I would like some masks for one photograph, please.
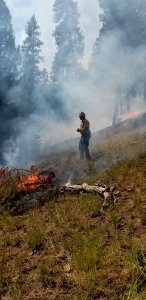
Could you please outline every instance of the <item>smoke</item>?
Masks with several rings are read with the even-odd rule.
[[[107,28],[103,23],[103,28],[98,38],[98,29],[97,32],[97,39],[95,45],[94,44],[93,56],[86,75],[81,78],[74,83],[70,81],[63,83],[64,89],[63,87],[65,104],[69,113],[75,116],[78,111],[85,111],[90,122],[92,131],[96,131],[106,126],[111,125],[113,120],[114,110],[117,109],[117,119],[125,119],[128,111],[142,111],[146,109],[144,101],[144,94],[146,75],[146,66],[145,62],[146,56],[146,50],[145,43],[146,33],[143,32],[146,27],[145,17],[146,11],[146,5],[144,1],[137,2],[137,1],[130,0],[126,2],[121,0],[108,0],[103,2],[106,2],[109,13],[110,23],[107,19]]]
[[[3,146],[4,160],[7,165],[18,167],[22,167],[32,163],[36,161],[40,156],[49,155],[51,147],[66,140],[77,137],[76,130],[78,126],[78,119],[77,121],[78,111],[74,116],[69,113],[70,108],[64,106],[63,102],[60,108],[60,102],[57,106],[57,103],[53,93],[48,88],[48,95],[45,94],[43,89],[41,88],[36,91],[34,97],[35,103],[35,107],[34,112],[28,113],[29,109],[29,103],[22,103],[21,99],[17,102],[18,110],[19,114],[11,121],[10,117],[7,111],[5,117],[8,118],[8,122],[9,128],[11,125],[11,132],[5,141]],[[15,88],[9,92],[9,97],[11,105],[13,105],[14,96],[18,95],[19,91],[19,87]],[[2,127],[7,124],[3,119]],[[60,97],[61,100],[64,95],[65,98],[65,92]],[[75,120],[73,123],[73,119]]]
[[[48,89],[48,96],[42,89],[37,91],[35,97],[36,111],[25,117],[19,116],[14,125],[14,133],[19,126],[19,133],[9,139],[5,145],[5,159],[9,165],[22,166],[28,162],[32,162],[40,156],[45,155],[49,152],[50,147],[64,140],[71,139],[78,137],[76,130],[79,126],[78,113],[84,110],[90,122],[92,132],[96,131],[106,126],[111,125],[115,106],[118,105],[119,113],[119,118],[126,113],[129,97],[132,104],[132,110],[144,110],[144,88],[143,83],[146,74],[145,61],[146,52],[144,43],[140,43],[139,36],[135,37],[135,41],[127,43],[128,36],[128,23],[132,33],[132,24],[139,28],[139,24],[132,19],[136,9],[139,9],[138,14],[146,10],[146,5],[144,0],[139,2],[140,8],[137,7],[136,1],[132,0],[127,2],[120,0],[107,0],[109,8],[113,18],[113,24],[104,33],[99,35],[99,28],[103,26],[97,22],[98,26],[92,30],[92,37],[88,37],[88,42],[85,49],[86,49],[82,64],[85,68],[83,76],[76,80],[72,81],[69,77],[67,81],[60,82],[61,90],[60,95],[61,103],[54,101],[55,95]],[[86,11],[85,15],[81,15],[81,25],[84,24],[83,33],[85,34],[91,24],[87,14],[89,7],[84,5]],[[94,37],[96,41],[93,52],[93,56],[89,65],[89,55],[85,53],[90,53],[94,43]],[[14,99],[16,90],[12,90],[9,98]],[[20,106],[23,111],[23,105],[20,98]],[[99,17],[98,8],[97,4],[97,20]],[[84,2],[80,0],[80,9]],[[48,47],[44,50],[47,56]],[[46,34],[44,34],[45,40],[47,40]]]
[[[93,98],[96,92],[97,98],[101,100],[94,103],[100,112],[104,112],[102,115],[103,120],[109,120],[109,116],[110,116],[111,121],[115,106],[119,109],[117,117],[122,118],[122,114],[126,114],[128,110],[141,110],[146,109],[144,101],[144,95],[146,72],[145,57],[146,59],[145,36],[146,38],[145,23],[146,5],[144,1],[121,1],[113,0],[107,1],[105,0],[106,6],[105,16],[103,16],[104,22],[102,29],[94,47],[93,56],[90,71],[91,92],[93,90]]]

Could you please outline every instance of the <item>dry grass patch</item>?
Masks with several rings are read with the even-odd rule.
[[[55,280],[53,275],[55,275],[56,270],[55,265],[56,267],[57,260],[55,256],[53,257],[45,257],[44,260],[43,258],[39,267],[39,271],[40,279],[44,288],[48,287],[55,288],[57,284],[57,282]]]
[[[17,191],[17,187],[16,182],[10,182],[12,183],[8,183],[0,186],[0,203],[3,204],[7,201],[6,200],[13,198],[16,195]]]
[[[40,251],[43,247],[43,245],[45,241],[46,237],[45,232],[45,224],[43,218],[39,212],[38,210],[31,210],[33,211],[29,212],[27,222],[27,232],[28,230],[27,241],[28,246],[33,252],[38,251]]]
[[[93,150],[92,150],[94,154],[97,159],[102,157],[111,156],[116,153],[117,157],[117,158],[122,159],[128,157],[134,156],[143,151],[145,151],[146,142],[145,135],[145,128],[139,130],[135,129],[130,130],[124,129],[108,135],[106,137],[99,139],[98,143],[93,146]]]
[[[10,276],[7,264],[7,257],[5,253],[1,251],[0,262],[0,287],[1,295],[6,294],[9,289],[9,287],[11,283],[11,276]]]

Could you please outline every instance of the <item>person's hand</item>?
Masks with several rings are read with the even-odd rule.
[[[80,132],[80,129],[78,127],[77,132]]]

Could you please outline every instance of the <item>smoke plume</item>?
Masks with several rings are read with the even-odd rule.
[[[67,81],[60,82],[61,87],[59,96],[52,92],[51,87],[46,94],[43,89],[38,91],[36,97],[36,110],[29,115],[22,117],[23,112],[13,123],[13,130],[18,133],[10,137],[5,144],[4,150],[7,163],[11,165],[24,165],[28,162],[31,162],[41,155],[48,153],[51,146],[68,139],[78,137],[76,130],[79,126],[78,113],[84,110],[91,124],[91,131],[97,131],[102,128],[112,124],[115,107],[117,106],[118,115],[117,118],[125,118],[128,109],[141,111],[145,109],[144,96],[144,85],[146,73],[145,61],[146,55],[146,49],[145,44],[139,37],[139,35],[129,38],[135,25],[135,33],[140,31],[139,19],[139,15],[146,10],[146,5],[144,0],[139,2],[133,0],[125,2],[121,0],[107,0],[108,4],[107,6],[113,19],[113,24],[106,22],[109,27],[105,28],[103,23],[100,23],[101,28],[100,32],[95,28],[97,39],[94,44],[93,51],[89,65],[86,62],[86,56],[84,56],[83,61],[86,65],[83,64],[83,75],[72,81],[70,77]],[[11,103],[15,96],[15,91],[14,89],[9,97]],[[23,105],[20,100],[19,107],[23,109]],[[100,13],[106,14],[101,7]],[[97,19],[99,18],[97,4]]]

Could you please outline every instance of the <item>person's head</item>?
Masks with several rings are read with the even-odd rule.
[[[80,120],[84,120],[85,118],[85,113],[83,112],[82,111],[79,115]]]

